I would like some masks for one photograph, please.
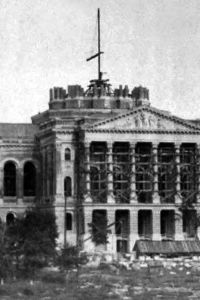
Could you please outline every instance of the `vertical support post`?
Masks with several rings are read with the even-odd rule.
[[[183,227],[183,216],[181,211],[177,209],[175,212],[175,240],[184,240]]]
[[[22,204],[23,192],[23,168],[19,167],[17,170],[17,174],[15,175],[17,175],[16,188],[17,201],[20,203],[21,202]]]
[[[42,183],[43,181],[42,188],[42,193],[43,199],[46,195],[45,192],[46,188],[45,190],[46,180],[46,175],[45,160],[45,148],[43,148],[42,151]]]
[[[131,253],[132,251],[136,241],[139,239],[138,232],[138,209],[133,209],[135,210],[130,210],[130,230],[129,249]]]
[[[115,201],[113,191],[113,153],[112,151],[113,143],[107,143],[107,154],[108,170],[108,188],[107,203],[115,203]]]
[[[1,166],[0,171],[0,204],[4,203],[3,202],[4,192],[4,170],[3,166]]]
[[[107,250],[112,253],[116,253],[116,242],[115,225],[115,210],[112,208],[108,208],[107,211],[107,220],[108,220],[107,224],[108,226],[112,224],[113,225],[109,227],[110,233],[108,235],[108,239]]]
[[[153,230],[153,237],[152,235],[153,240],[157,240],[157,241],[161,240],[161,221],[160,223],[161,214],[160,209],[156,208],[155,207],[152,211],[152,215],[153,219],[152,222],[153,222],[152,226]]]
[[[130,153],[131,167],[130,184],[130,202],[131,204],[135,204],[139,201],[137,201],[136,186],[136,166],[135,151],[136,143],[130,143]]]
[[[66,213],[67,199],[65,195],[64,196],[64,249],[66,249],[67,241],[66,232],[67,234],[66,225]]]
[[[91,195],[91,189],[90,172],[90,143],[85,143],[85,163],[86,175],[85,179],[86,185],[86,194],[84,198],[84,202],[92,202]]]
[[[176,180],[176,188],[175,203],[177,204],[181,204],[182,202],[182,198],[180,192],[181,192],[181,188],[180,183],[181,185],[180,173],[181,169],[180,171],[180,144],[177,144],[176,142],[175,147],[175,155],[176,169],[177,173]]]
[[[101,70],[100,72],[101,64],[100,66],[101,62],[101,59],[100,54],[101,56],[100,51],[100,45],[101,47],[100,42],[100,10],[98,7],[98,79],[100,82],[101,78]]]
[[[92,223],[93,208],[85,206],[84,209],[84,233],[83,246],[84,250],[91,251],[95,250],[94,249],[94,243],[92,242],[90,229],[88,225],[88,224]]]
[[[158,144],[153,143],[152,145],[153,161],[153,203],[155,204],[159,204],[160,202],[160,197],[158,191]]]
[[[61,151],[62,145],[60,144],[56,144],[55,147],[55,162],[56,180],[56,187],[55,191],[56,197],[61,198],[62,198],[63,192],[63,182],[62,171],[62,162],[61,155],[62,155]]]

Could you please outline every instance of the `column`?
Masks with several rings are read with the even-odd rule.
[[[161,240],[161,224],[160,220],[161,218],[161,214],[160,209],[156,208],[155,207],[152,211],[152,239],[156,241],[157,239],[157,241]]]
[[[129,241],[130,239],[129,246],[129,251],[132,252],[136,241],[139,239],[138,232],[138,209],[135,208],[135,207],[131,210],[130,211],[130,237]]]
[[[51,159],[51,148],[49,145],[47,148],[47,154],[46,152],[47,158],[46,172],[46,176],[47,190],[47,196],[49,199],[50,195],[50,187],[52,183],[50,182],[51,174],[51,162],[52,164]]]
[[[63,187],[63,179],[64,181],[62,174],[62,145],[60,144],[56,144],[55,147],[55,166],[55,171],[56,175],[55,182],[55,195],[57,199],[57,200],[62,199],[63,199],[64,190]]]
[[[3,203],[4,191],[4,172],[3,165],[0,169],[0,205],[4,204]]]
[[[91,223],[92,223],[92,219],[93,209],[90,207],[84,207],[84,232],[83,245],[83,249],[89,252],[90,251],[94,250],[94,243],[92,242],[91,235],[91,231],[90,233],[91,228],[87,225]]]
[[[113,147],[113,143],[111,142],[112,143],[107,143],[107,154],[108,170],[108,188],[107,203],[115,203],[115,201],[113,191],[113,153],[112,151]]]
[[[22,205],[23,191],[24,193],[23,188],[23,168],[21,167],[17,167],[16,170],[16,193],[17,199],[16,199],[19,205]]]
[[[137,201],[136,186],[136,168],[135,151],[136,143],[130,143],[130,152],[131,166],[131,170],[130,187],[130,202],[131,204],[135,204],[139,201]]]
[[[158,144],[152,144],[153,160],[153,177],[154,175],[153,180],[153,203],[155,204],[159,204],[160,202],[160,198],[158,190]]]
[[[46,181],[46,177],[45,173],[46,175],[45,164],[45,148],[43,148],[42,151],[42,196],[44,199],[45,195],[45,189]]]
[[[84,202],[92,202],[91,193],[91,189],[90,172],[90,143],[85,143],[85,165],[86,175],[85,179],[86,187],[86,193],[84,197]]]
[[[200,204],[200,144],[198,144],[197,147],[197,162],[196,160],[197,168],[197,203]]]
[[[180,176],[180,144],[175,144],[175,159],[177,175],[176,178],[176,189],[175,202],[176,204],[180,204],[182,203],[182,199],[180,191],[181,191],[181,187],[180,185],[181,181]]]
[[[184,240],[183,227],[183,222],[182,213],[178,208],[175,212],[175,240]]]
[[[109,251],[111,253],[116,253],[116,242],[115,225],[115,210],[111,208],[108,208],[107,213],[107,218],[108,222],[107,225],[109,226],[108,229],[111,232],[108,235],[107,251]]]

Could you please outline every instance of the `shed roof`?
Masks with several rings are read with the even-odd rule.
[[[196,241],[152,241],[144,240],[146,241],[138,240],[135,244],[133,250],[137,252],[139,256],[140,255],[152,255],[156,254],[171,255],[175,256],[178,255],[200,254],[200,241],[194,240]]]

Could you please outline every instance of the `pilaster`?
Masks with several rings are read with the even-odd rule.
[[[130,186],[130,202],[131,204],[135,204],[139,202],[137,201],[136,186],[136,166],[135,153],[136,143],[130,143],[130,152],[131,168]]]
[[[152,239],[156,241],[160,241],[161,239],[161,224],[160,220],[161,218],[160,213],[161,215],[160,209],[156,208],[155,207],[152,211],[152,224],[153,234]]]
[[[158,190],[158,144],[152,144],[153,161],[153,203],[155,204],[159,204],[160,202],[160,198]]]
[[[129,251],[132,252],[133,250],[133,248],[135,244],[136,240],[140,239],[139,238],[138,231],[138,209],[133,209],[131,210],[130,211],[130,234]]]
[[[113,153],[112,151],[113,147],[113,143],[107,143],[107,154],[108,170],[108,188],[107,203],[115,203],[115,201],[113,191]]]
[[[91,193],[91,188],[90,171],[90,143],[85,143],[85,167],[86,173],[85,177],[86,189],[86,194],[84,196],[84,202],[92,202]]]
[[[181,190],[181,181],[180,174],[181,170],[180,161],[180,145],[181,144],[177,143],[175,145],[175,154],[176,170],[177,173],[176,178],[176,189],[175,202],[176,204],[180,204],[182,203]]]

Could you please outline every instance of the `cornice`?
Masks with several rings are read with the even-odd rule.
[[[86,132],[99,133],[117,133],[124,134],[128,133],[151,134],[178,134],[183,135],[181,134],[194,135],[200,135],[200,131],[193,131],[175,130],[147,130],[143,129],[139,130],[132,130],[114,129],[97,129],[93,128],[95,129],[87,129],[83,130]]]

